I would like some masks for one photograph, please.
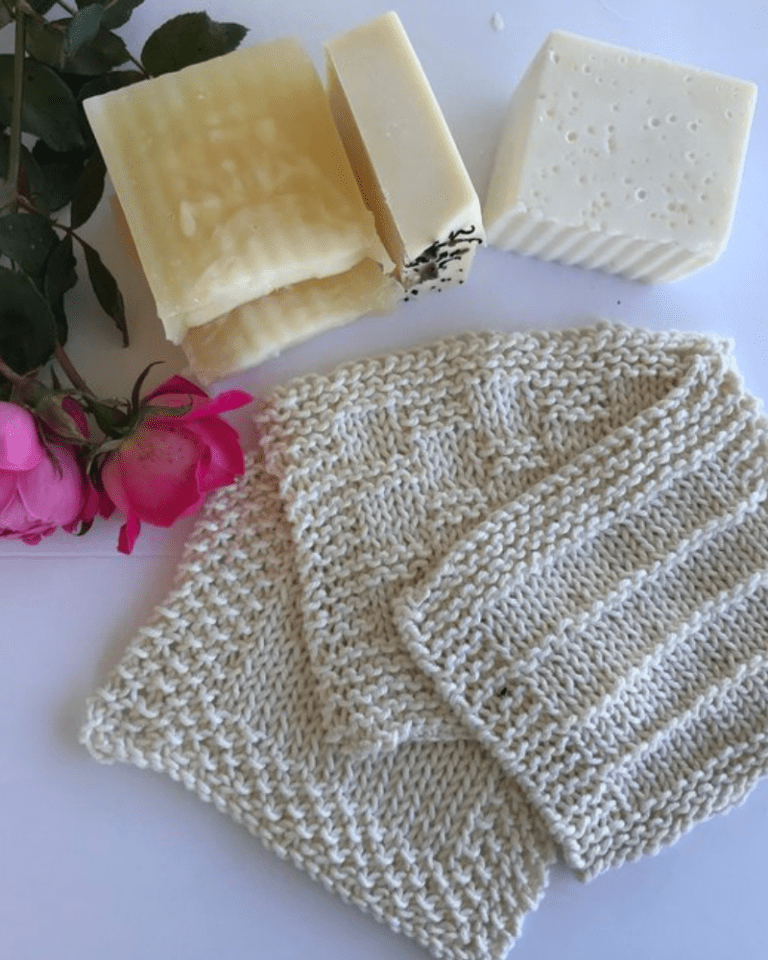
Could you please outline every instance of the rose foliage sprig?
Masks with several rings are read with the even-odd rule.
[[[98,515],[109,516],[116,508],[125,516],[118,549],[130,553],[143,521],[165,527],[198,508],[208,491],[232,481],[244,467],[237,434],[219,415],[251,400],[248,394],[232,390],[212,400],[199,386],[175,376],[143,398],[141,392],[148,369],[138,378],[130,399],[99,399],[87,386],[65,352],[70,320],[66,312],[67,293],[78,283],[77,243],[97,301],[129,345],[124,303],[117,282],[94,247],[79,232],[102,200],[106,167],[81,105],[85,99],[236,50],[247,31],[242,25],[214,22],[204,13],[187,13],[169,20],[150,35],[136,59],[117,32],[144,0],[0,0],[0,30],[15,25],[14,54],[0,55],[0,535],[35,543],[58,528],[85,533]],[[62,388],[57,365],[72,386]],[[51,10],[67,13],[61,17],[47,17]]]

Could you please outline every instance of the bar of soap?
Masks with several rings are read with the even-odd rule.
[[[364,259],[348,271],[320,279],[309,280],[286,287],[234,309],[220,318],[189,330],[181,344],[192,372],[202,383],[210,384],[256,365],[290,345],[294,345],[322,332],[350,322],[365,313],[388,313],[402,298],[402,287],[391,277],[383,274],[379,264],[369,259]]]
[[[726,246],[731,230],[756,97],[754,84],[558,31],[549,35],[512,97],[484,208],[484,220],[490,245],[548,260],[594,268],[645,282],[674,282],[715,261]]]
[[[395,269],[377,235],[373,215],[367,210],[332,118],[326,92],[312,64],[296,41],[282,40],[233,53],[85,101],[86,113],[99,143],[169,340],[180,343],[188,330],[222,316],[245,303],[306,280],[344,274],[365,259],[375,262],[387,273]]]
[[[377,230],[397,268],[398,277],[409,296],[463,282],[469,272],[476,249],[484,240],[481,205],[428,80],[397,15],[391,12],[331,40],[325,45],[327,80],[331,108],[366,201],[376,218]]]
[[[393,311],[402,298],[402,286],[390,275],[384,274],[379,263],[366,258],[349,270],[326,278],[303,281],[249,302],[212,321],[189,329],[181,343],[191,373],[204,384],[212,384],[256,365],[284,349],[325,331],[352,321],[367,313],[383,314]],[[113,193],[110,202],[118,233],[137,268],[142,269],[119,199]]]

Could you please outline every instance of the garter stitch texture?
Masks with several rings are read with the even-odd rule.
[[[187,549],[173,593],[132,645],[104,689],[91,700],[83,739],[98,759],[131,761],[171,773],[326,885],[443,957],[501,960],[543,891],[556,846],[582,878],[667,845],[696,823],[741,801],[768,767],[768,423],[734,371],[728,344],[708,337],[601,326],[572,331],[465,336],[290,383],[267,400],[256,416],[262,437],[241,481],[211,498]]]

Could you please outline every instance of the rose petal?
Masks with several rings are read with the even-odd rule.
[[[196,480],[196,466],[203,448],[197,437],[176,426],[173,430],[146,424],[106,459],[101,476],[105,490],[117,508],[127,517],[134,513],[140,519],[157,526],[168,527],[200,498]]]
[[[31,516],[21,499],[16,489],[13,495],[6,503],[0,515],[0,522],[7,535],[20,535],[33,529],[40,523],[40,518],[36,516]]]
[[[203,416],[213,416],[245,406],[254,399],[251,395],[243,391],[231,390],[223,393],[211,399],[210,403],[204,406],[195,406],[181,418],[186,421],[195,420]]]
[[[70,449],[62,445],[50,445],[50,456],[46,456],[37,469],[17,474],[17,487],[20,499],[30,516],[56,526],[63,526],[72,522],[80,515],[85,498],[85,483],[79,464]]]
[[[0,469],[20,471],[30,470],[38,466],[45,457],[45,451],[39,439],[34,419],[30,412],[16,404],[0,401]]]
[[[153,405],[169,407],[189,407],[186,411],[178,415],[165,416],[161,414],[153,414],[145,422],[158,423],[162,422],[173,423],[194,421],[204,418],[217,416],[221,413],[238,408],[252,401],[251,395],[241,391],[229,391],[214,398],[178,394],[158,395],[152,401]]]
[[[52,528],[45,533],[40,533],[19,535],[17,538],[30,545],[37,545],[43,537],[52,533],[55,528]]]
[[[83,523],[89,523],[93,521],[97,515],[105,519],[109,518],[115,510],[115,506],[106,493],[102,493],[96,490],[90,482],[88,481],[85,498],[80,517],[77,519]]]
[[[38,543],[43,536],[48,536],[57,529],[57,525],[44,520],[31,517],[18,496],[16,494],[12,501],[8,503],[0,516],[0,537],[11,539],[20,539],[33,544]]]
[[[204,461],[200,461],[197,474],[199,490],[207,492],[229,484],[244,472],[244,460],[237,430],[220,418],[212,418],[185,424],[186,429],[195,433],[206,447],[209,454]]]
[[[206,500],[206,493],[201,493],[196,501],[184,510],[178,517],[186,517],[194,515],[204,504]]]
[[[16,472],[12,471],[7,471],[0,469],[0,527],[4,526],[3,518],[2,514],[6,507],[17,494],[16,483]]]
[[[176,394],[188,394],[202,397],[208,399],[209,395],[199,386],[193,382],[179,375],[174,375],[148,394],[143,400],[143,404],[155,401],[158,397]]]
[[[85,413],[81,406],[71,397],[67,396],[62,399],[62,407],[75,423],[82,436],[86,438],[90,438],[90,430],[88,421]]]
[[[141,523],[137,516],[131,512],[128,516],[125,522],[120,528],[118,542],[118,551],[125,554],[130,554],[132,551],[141,529]]]

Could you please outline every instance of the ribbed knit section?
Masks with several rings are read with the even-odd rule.
[[[420,583],[399,600],[400,626],[414,657],[478,738],[487,744],[543,814],[570,863],[586,877],[671,842],[696,822],[741,800],[768,766],[768,426],[717,349],[692,360],[686,376],[669,394],[485,520]]]

